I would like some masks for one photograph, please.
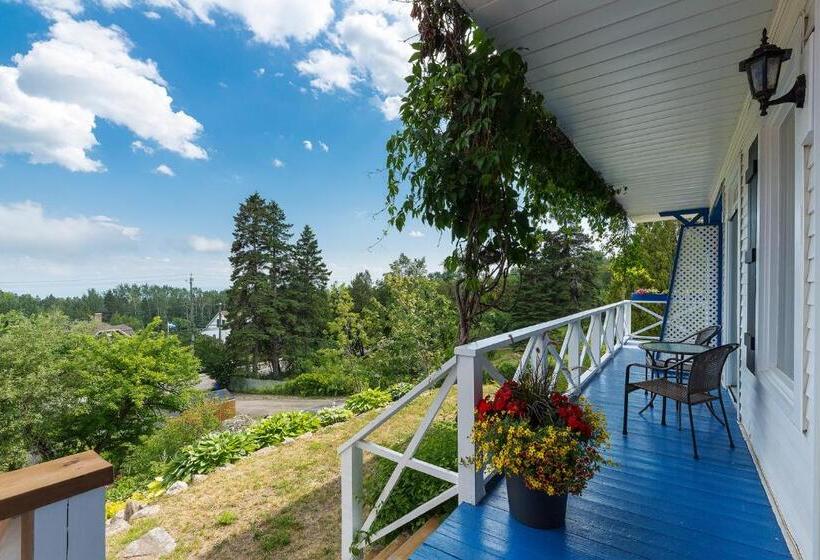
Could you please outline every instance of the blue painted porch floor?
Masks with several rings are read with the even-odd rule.
[[[624,371],[627,363],[644,361],[644,353],[637,348],[627,347],[619,351],[585,389],[584,394],[606,413],[612,442],[608,455],[618,465],[601,469],[581,496],[569,498],[566,527],[562,530],[542,531],[523,526],[509,515],[504,481],[495,485],[478,507],[462,503],[412,555],[414,560],[443,559],[633,559],[774,559],[791,557],[747,447],[741,435],[728,394],[724,395],[736,448],[730,450],[725,431],[702,405],[694,408],[700,460],[693,459],[688,419],[684,410],[682,430],[678,431],[674,404],[667,409],[667,426],[660,425],[660,405],[639,417],[637,413],[646,401],[641,391],[630,394],[629,436],[621,435]]]

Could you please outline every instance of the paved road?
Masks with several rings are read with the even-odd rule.
[[[301,410],[312,411],[331,406],[344,404],[344,398],[310,398],[283,396],[235,394],[237,415],[245,415],[255,417],[261,417],[280,412]]]
[[[285,396],[246,394],[234,394],[237,415],[243,415],[255,417],[262,417],[279,412],[303,410],[312,411],[331,406],[344,404],[344,398],[309,398]],[[201,375],[197,388],[203,391],[208,391],[212,389],[214,384],[213,380],[205,375]]]

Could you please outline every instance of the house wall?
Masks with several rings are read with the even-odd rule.
[[[793,541],[795,554],[804,558],[820,559],[820,455],[817,430],[818,418],[815,351],[818,347],[818,310],[816,285],[818,244],[814,241],[819,212],[815,194],[813,132],[818,117],[812,81],[819,58],[813,32],[815,6],[820,0],[786,0],[778,3],[769,26],[770,41],[793,50],[792,59],[784,64],[780,84],[783,93],[789,89],[799,73],[806,73],[808,82],[807,100],[804,109],[794,109],[794,234],[795,246],[793,299],[794,313],[794,376],[791,380],[777,368],[776,349],[778,309],[775,300],[777,284],[779,244],[775,201],[780,187],[779,128],[794,104],[772,107],[766,117],[760,117],[757,103],[747,99],[720,174],[716,179],[714,196],[723,191],[725,228],[735,209],[738,213],[740,236],[737,262],[728,262],[730,251],[724,251],[724,270],[731,266],[738,266],[738,283],[733,286],[724,284],[724,304],[733,289],[738,295],[737,317],[724,317],[725,321],[736,321],[741,340],[746,328],[749,291],[747,267],[743,258],[750,247],[749,196],[745,179],[749,147],[757,137],[759,154],[758,187],[756,373],[745,367],[747,348],[742,345],[736,365],[739,369],[738,414],[782,522]]]

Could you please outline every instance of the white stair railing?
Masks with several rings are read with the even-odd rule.
[[[485,372],[498,383],[506,381],[489,360],[487,353],[527,341],[514,377],[519,378],[528,368],[544,376],[551,367],[553,382],[562,377],[566,382],[566,393],[578,393],[609,359],[632,337],[651,338],[641,335],[660,325],[663,316],[631,300],[625,300],[568,316],[484,339],[456,348],[455,355],[440,368],[429,375],[404,396],[387,408],[338,449],[341,459],[342,509],[342,558],[346,560],[360,557],[364,547],[373,543],[456,496],[460,502],[478,504],[484,496],[486,475],[462,459],[474,456],[474,447],[470,437],[473,427],[475,406],[483,396],[483,381]],[[458,473],[415,458],[414,454],[454,384],[457,388]],[[448,489],[375,532],[370,530],[406,467],[453,484]],[[438,385],[438,392],[404,451],[399,452],[366,440],[368,436],[414,400]],[[362,494],[363,455],[365,451],[397,463],[384,488],[365,518],[363,513]],[[648,314],[657,321],[632,333],[632,307]],[[563,336],[560,349],[552,336],[557,334]]]

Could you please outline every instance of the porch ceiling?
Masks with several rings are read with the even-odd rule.
[[[649,219],[661,211],[706,206],[749,88],[743,74],[738,72],[738,61],[748,56],[759,43],[761,29],[768,24],[774,1],[768,0],[461,0],[462,4],[502,48],[518,48],[529,64],[529,84],[544,94],[547,107],[590,164],[612,184],[629,188],[620,198],[628,213],[635,219]]]

